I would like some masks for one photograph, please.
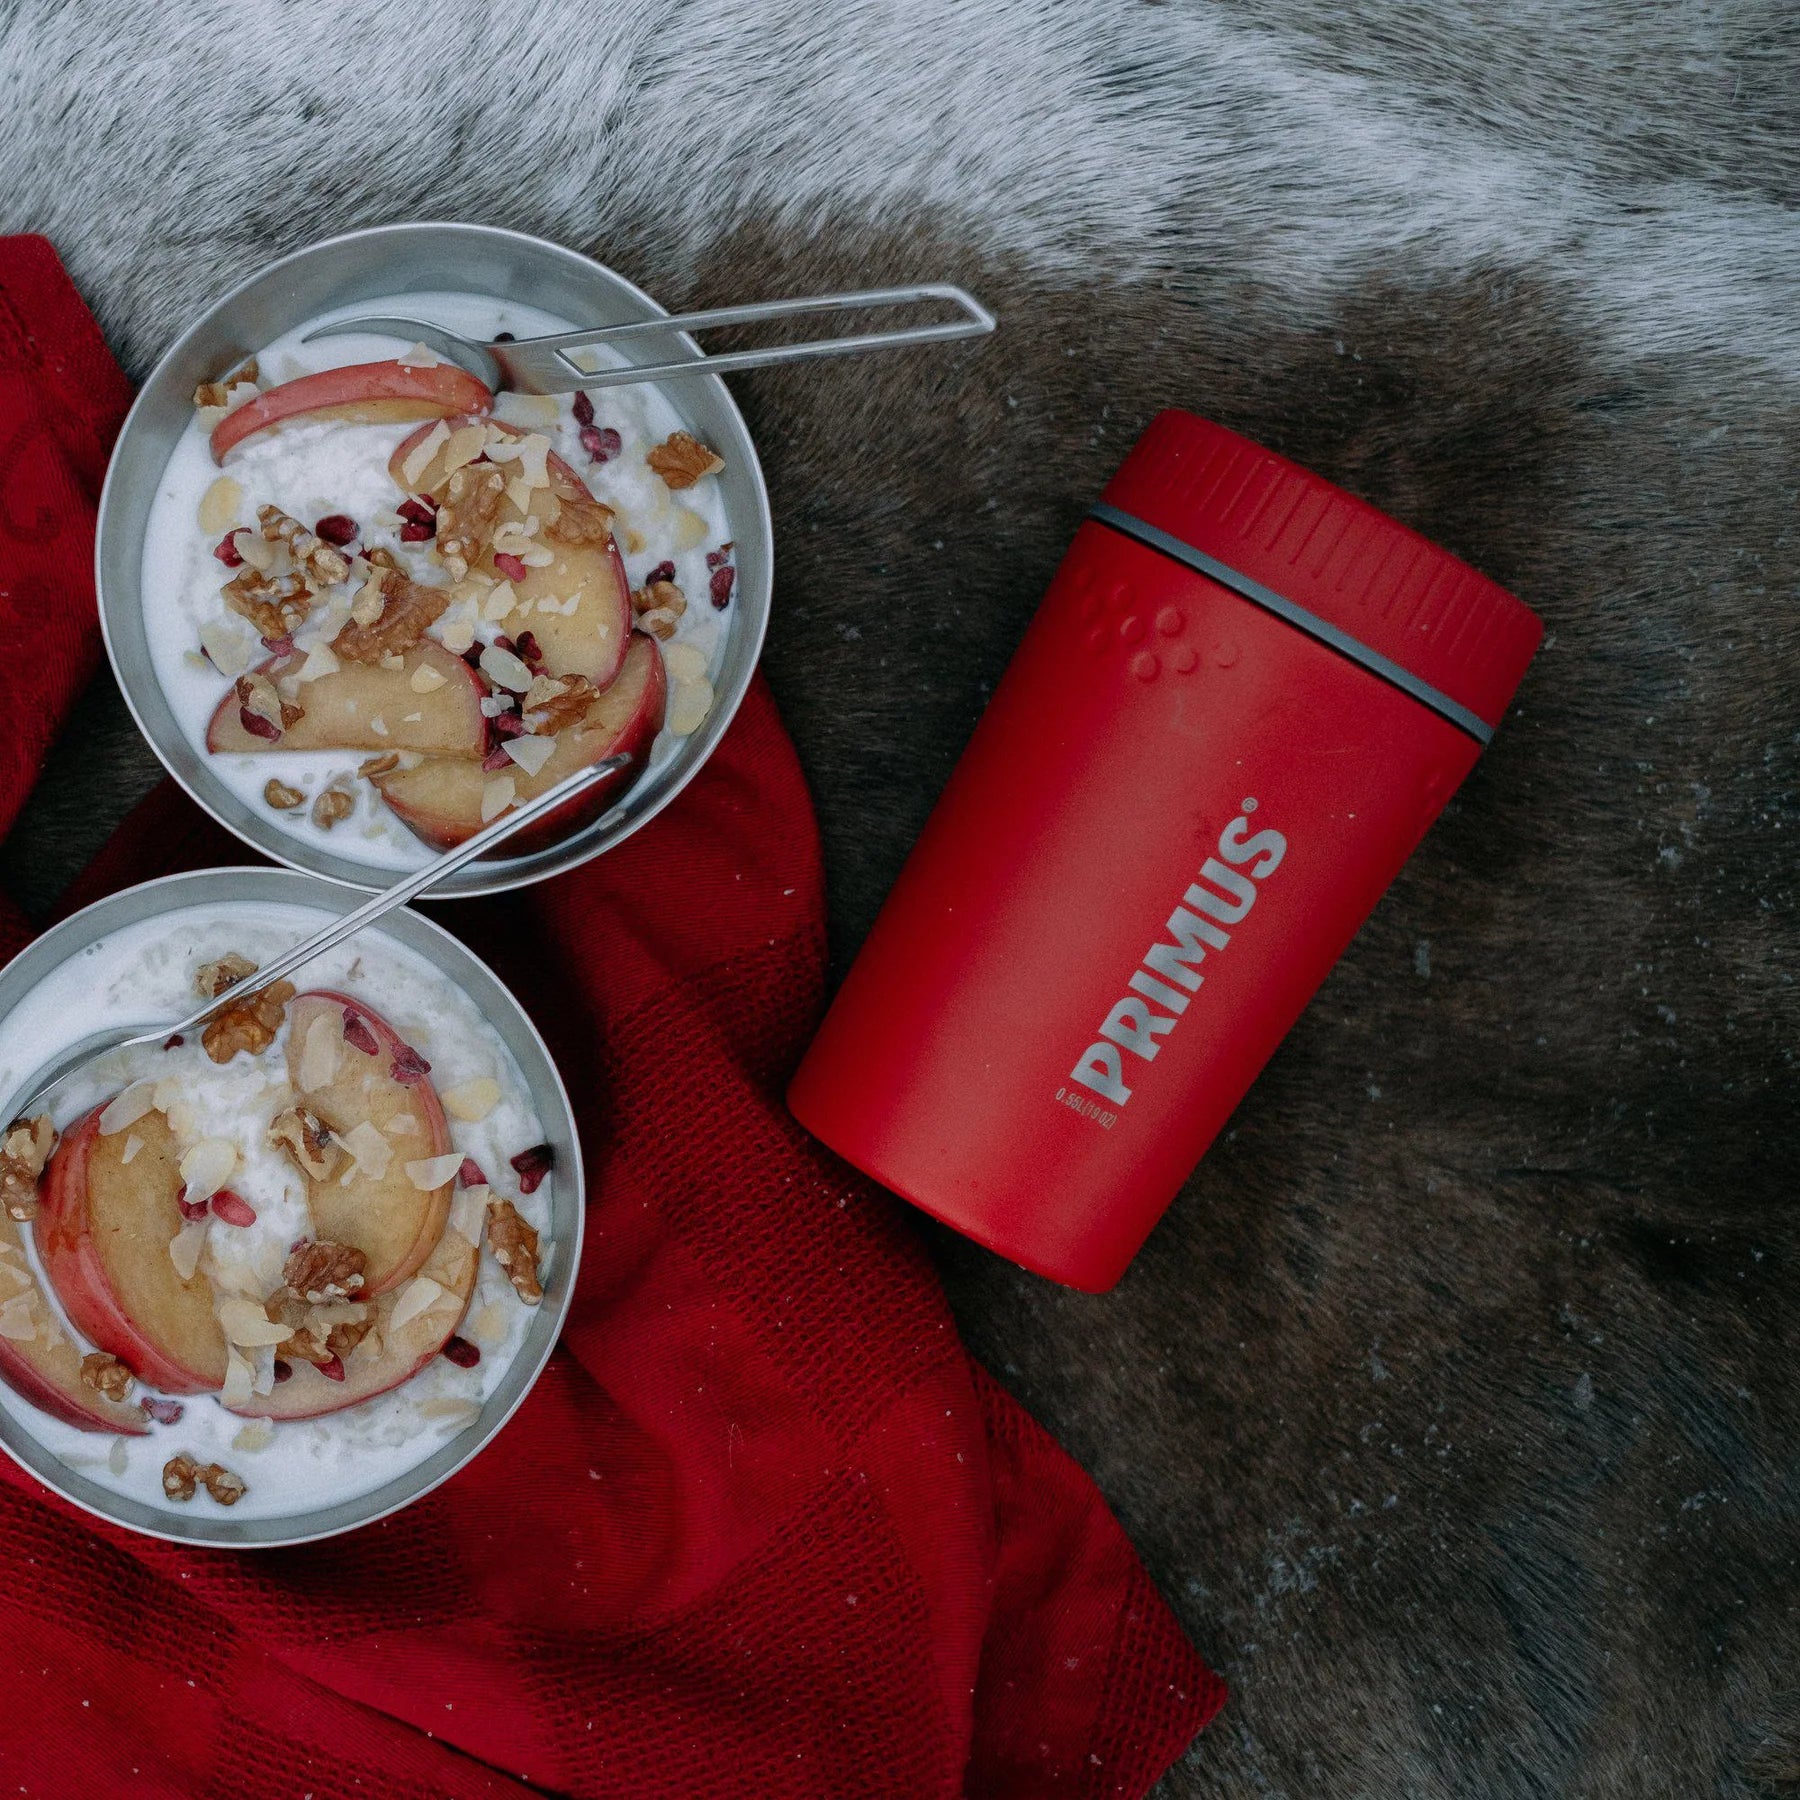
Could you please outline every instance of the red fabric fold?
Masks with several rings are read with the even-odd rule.
[[[199,1553],[95,1524],[6,1462],[0,1496],[8,1578],[0,1592],[0,1774],[33,1794],[590,1795],[1138,1795],[1154,1781],[1223,1700],[1088,1480],[967,1356],[902,1208],[805,1137],[778,1098],[823,999],[823,885],[812,807],[771,698],[759,681],[710,766],[665,815],[608,857],[526,893],[439,912],[510,983],[544,1030],[576,1101],[590,1170],[588,1245],[566,1334],[541,1383],[494,1444],[456,1479],[390,1520],[318,1546],[256,1554]],[[31,656],[0,655],[0,824],[10,823],[51,733],[95,658],[90,552],[94,497],[127,391],[47,244],[0,242],[0,645],[31,643]],[[136,811],[70,893],[69,906],[172,869],[253,860],[166,784]]]

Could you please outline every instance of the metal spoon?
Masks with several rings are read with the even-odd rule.
[[[520,340],[480,343],[432,322],[400,316],[364,316],[330,323],[313,330],[302,342],[351,333],[371,333],[415,339],[460,365],[494,392],[507,391],[552,394],[703,374],[717,374],[810,359],[986,335],[996,330],[996,318],[963,289],[949,284],[922,285],[761,302]],[[603,368],[583,366],[576,355],[650,335],[758,322],[805,313],[913,304],[928,301],[949,302],[964,316],[936,323],[724,354],[691,356],[663,363]]]
[[[446,852],[261,967],[180,1020],[133,1032],[130,1028],[108,1027],[63,1050],[38,1076],[26,1099],[0,1113],[0,1119],[32,1116],[56,1089],[99,1057],[118,1051],[158,1044],[198,1028],[235,1001],[264,988],[356,934],[392,910],[425,893],[438,882],[593,785],[629,765],[630,757],[614,754],[569,777],[535,799],[500,817],[458,846]]]

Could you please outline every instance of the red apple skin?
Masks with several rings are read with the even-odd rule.
[[[223,1341],[220,1337],[218,1371],[187,1366],[138,1327],[113,1286],[95,1237],[90,1216],[88,1164],[98,1138],[103,1102],[65,1132],[44,1174],[36,1230],[45,1271],[75,1328],[99,1348],[121,1359],[141,1381],[168,1394],[188,1394],[216,1391],[223,1379]]]
[[[516,772],[524,798],[612,754],[627,754],[632,760],[627,767],[573,798],[510,840],[504,853],[513,857],[545,848],[597,818],[640,773],[663,722],[667,695],[666,671],[656,641],[637,633],[632,640],[626,666],[609,694],[640,678],[642,689],[627,718],[613,732],[592,731],[580,762],[565,766],[554,760],[535,778]],[[371,778],[392,811],[424,841],[438,848],[453,848],[480,830],[480,794],[492,773],[436,758],[411,769]],[[453,783],[455,805],[432,804],[431,786]]]
[[[210,441],[214,461],[221,463],[231,449],[260,430],[300,415],[323,415],[374,422],[446,418],[461,414],[484,415],[492,405],[493,395],[477,378],[450,362],[424,367],[407,367],[395,360],[343,366],[303,376],[271,388],[231,412],[214,427]]]
[[[83,1351],[65,1331],[40,1289],[37,1294],[37,1338],[22,1342],[0,1336],[0,1380],[51,1418],[83,1430],[111,1435],[143,1436],[150,1428],[142,1409],[134,1402],[114,1402],[87,1386],[79,1377]],[[0,1216],[0,1235],[12,1249],[7,1265],[28,1269],[23,1252],[23,1233],[18,1223]]]
[[[333,990],[311,990],[289,1001],[289,1073],[298,1089],[297,1071],[307,1029],[320,1008],[331,1006],[356,1014],[368,1024],[379,1047],[374,1057],[346,1045],[343,1068],[360,1072],[384,1070],[406,1042],[383,1017],[358,998]],[[387,1273],[375,1272],[360,1297],[371,1300],[397,1289],[419,1271],[440,1239],[451,1204],[453,1183],[446,1183],[428,1198],[419,1196],[420,1220],[416,1237]],[[451,1146],[449,1123],[429,1075],[400,1086],[395,1108],[418,1116],[424,1129],[418,1144],[405,1139],[395,1155],[395,1171],[405,1162],[443,1155]],[[336,1177],[320,1182],[307,1178],[318,1235],[368,1249],[368,1239],[359,1240],[353,1228],[337,1218],[331,1202],[348,1200],[351,1192],[338,1187]],[[315,1108],[331,1129],[353,1129],[327,1089],[324,1094],[302,1093],[302,1102]]]

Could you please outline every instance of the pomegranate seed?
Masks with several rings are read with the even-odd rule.
[[[344,1015],[343,1033],[344,1041],[364,1053],[372,1056],[378,1054],[379,1044],[372,1029],[362,1017],[347,1008]]]
[[[549,1144],[540,1144],[518,1154],[511,1159],[511,1166],[518,1176],[521,1194],[530,1194],[536,1190],[554,1165],[554,1152]]]
[[[253,712],[247,707],[240,707],[240,722],[244,729],[252,735],[270,741],[276,741],[281,735],[280,728],[271,721],[259,714]]]
[[[213,1195],[211,1205],[214,1215],[227,1224],[235,1227],[246,1228],[253,1226],[257,1219],[256,1211],[239,1195],[230,1189],[222,1189]]]
[[[579,431],[579,439],[583,448],[598,463],[605,463],[618,454],[622,448],[622,437],[616,429],[585,426]]]
[[[511,711],[505,711],[495,715],[488,720],[490,731],[495,738],[500,739],[514,738],[525,734],[525,725],[520,715]]]
[[[403,543],[413,543],[429,541],[435,537],[435,526],[410,523],[402,523],[398,536]]]
[[[227,568],[236,568],[242,565],[244,559],[235,544],[235,532],[226,534],[214,548],[213,555]]]
[[[430,1072],[431,1065],[413,1046],[402,1043],[394,1053],[391,1065],[391,1072],[395,1080],[408,1084],[418,1081]]]
[[[295,647],[293,638],[289,635],[276,638],[265,637],[261,640],[267,650],[276,656],[286,658],[294,653]]]
[[[572,402],[572,412],[577,423],[582,426],[593,426],[595,416],[592,401],[585,391],[577,391]]]
[[[294,1241],[290,1244],[289,1253],[291,1255],[305,1247],[309,1241],[305,1236]]]
[[[291,1379],[293,1374],[292,1366],[285,1359],[274,1359],[273,1368],[273,1379],[278,1384],[283,1383]]]
[[[646,577],[646,585],[660,581],[673,582],[676,574],[675,563],[671,560],[665,560],[652,569]]]
[[[437,504],[427,496],[405,499],[395,510],[402,519],[414,524],[435,527]]]
[[[458,1367],[469,1368],[476,1366],[482,1360],[479,1347],[458,1335],[453,1335],[443,1346],[442,1355]]]
[[[319,1374],[330,1380],[341,1383],[346,1380],[346,1372],[341,1357],[334,1355],[322,1363],[315,1365]]]
[[[542,652],[534,633],[526,630],[517,638],[514,648],[515,652],[533,673],[540,672],[543,659]]]
[[[515,766],[512,758],[507,755],[503,747],[496,747],[484,756],[481,766],[485,772],[499,772]]]
[[[463,660],[473,668],[479,669],[480,659],[485,646],[477,640],[462,655]]]
[[[480,1167],[472,1158],[465,1157],[456,1177],[458,1186],[464,1188],[487,1184],[487,1179]]]
[[[208,1204],[204,1202],[190,1202],[185,1198],[186,1189],[185,1184],[178,1190],[177,1201],[178,1207],[184,1220],[192,1221],[205,1218],[208,1214]]]
[[[512,582],[522,581],[526,574],[526,565],[516,554],[496,552],[494,558],[496,567]]]
[[[164,1043],[162,1047],[166,1050],[181,1047],[185,1041],[184,1037],[180,1034],[172,1034]]]
[[[356,521],[347,515],[335,514],[326,516],[316,521],[313,529],[317,536],[329,543],[341,547],[353,541],[359,535]]]
[[[185,1409],[182,1403],[161,1397],[143,1396],[140,1400],[140,1407],[147,1416],[159,1423],[167,1425],[175,1424],[183,1417]]]
[[[710,579],[710,593],[713,606],[721,610],[730,604],[735,578],[735,569],[729,565],[723,565],[715,570]]]
[[[709,570],[717,568],[725,564],[729,560],[733,545],[729,540],[716,550],[709,552],[706,557],[706,564]]]

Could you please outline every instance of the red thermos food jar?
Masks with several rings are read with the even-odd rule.
[[[1153,421],[1080,531],[789,1090],[793,1112],[819,1139],[911,1201],[1018,1263],[1083,1289],[1111,1286],[1494,731],[1542,635],[1534,613],[1451,555],[1317,476],[1211,422],[1172,410]]]

